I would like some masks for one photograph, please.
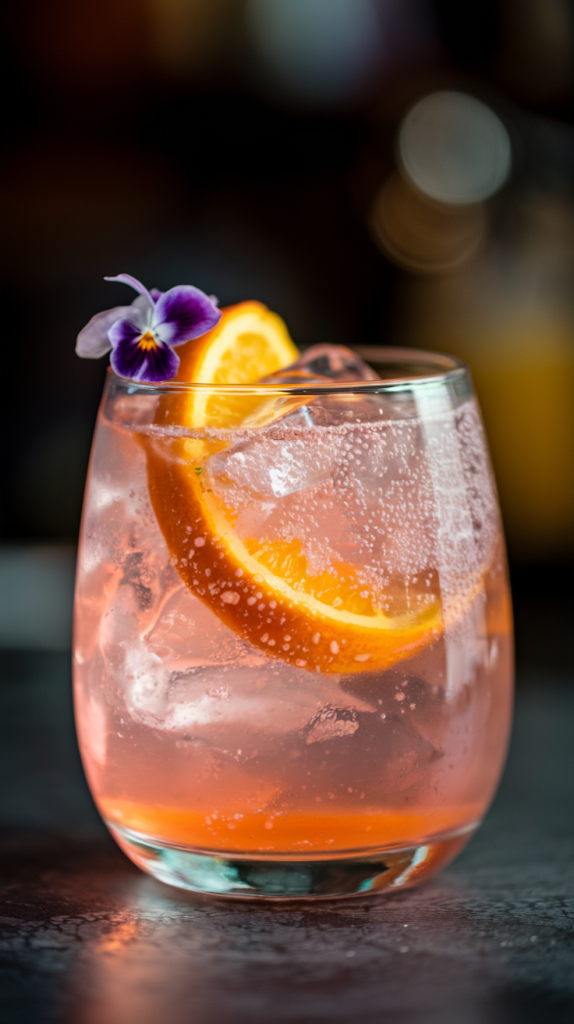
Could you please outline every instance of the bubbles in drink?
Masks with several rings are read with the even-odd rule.
[[[497,778],[508,718],[509,625],[496,503],[478,411],[473,399],[443,401],[377,392],[377,376],[351,352],[332,346],[317,346],[270,380],[285,387],[352,380],[372,382],[373,393],[266,394],[233,429],[157,426],[151,397],[132,408],[124,395],[116,411],[109,401],[98,428],[79,570],[77,652],[80,720],[84,714],[88,771],[107,820],[193,848],[311,851],[382,847],[464,827],[480,817]],[[149,496],[150,447],[168,477],[189,458],[189,472],[221,516],[209,562],[202,562],[202,593],[188,585],[157,521]],[[383,615],[389,633],[406,631],[399,662],[373,668],[370,640],[357,647],[343,671],[326,671],[312,661],[328,627],[327,656],[345,658],[345,623],[368,622]],[[175,527],[187,538],[185,559],[193,566],[210,547],[209,520],[178,520],[174,509]],[[408,631],[439,609],[440,629],[408,650]],[[312,627],[304,643],[289,623],[303,593]],[[258,646],[227,616],[235,611],[261,620]],[[227,555],[228,533],[249,561],[231,561],[223,576],[217,566]],[[272,577],[279,597],[264,590]]]

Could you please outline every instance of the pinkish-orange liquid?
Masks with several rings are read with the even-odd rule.
[[[445,553],[421,568],[450,594],[451,618],[440,636],[416,657],[399,662],[386,671],[360,671],[347,676],[313,673],[267,656],[227,627],[207,604],[187,590],[173,564],[148,499],[145,451],[135,431],[100,415],[85,509],[77,588],[75,678],[77,721],[82,756],[91,788],[105,821],[159,841],[198,850],[309,857],[413,845],[471,828],[480,821],[492,797],[502,767],[510,725],[512,678],[511,618],[501,536],[497,522],[478,558],[482,568],[471,587],[463,563],[445,575]],[[342,534],[336,502],[319,501],[329,482],[323,481],[276,501],[274,510],[263,507],[269,496],[252,497],[253,521],[261,531],[264,512],[276,525],[282,517],[292,523],[313,517],[321,538]],[[427,511],[417,529],[435,530]],[[421,559],[437,547],[420,542]],[[461,444],[472,435],[467,426]]]

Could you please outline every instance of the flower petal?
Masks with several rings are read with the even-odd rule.
[[[169,346],[165,345],[153,350],[147,351],[147,364],[144,373],[140,374],[139,380],[145,381],[151,383],[158,383],[171,380],[176,376],[180,362],[179,356]]]
[[[133,288],[142,295],[146,296],[152,308],[153,308],[155,304],[151,294],[147,288],[133,276],[128,274],[121,274],[114,276],[107,276],[103,279],[110,282],[118,282],[126,284]]]
[[[108,331],[108,336],[111,343],[111,347],[115,349],[119,345],[127,344],[137,342],[143,333],[142,327],[139,323],[135,322],[138,311],[130,307],[129,310],[130,316],[118,319],[111,325]]]
[[[131,310],[131,306],[120,306],[95,314],[80,332],[77,337],[76,350],[77,355],[83,358],[99,358],[110,350],[111,343],[108,337],[108,331],[114,322],[127,316]]]
[[[199,289],[189,285],[181,285],[173,288],[162,294],[155,305],[153,322],[155,335],[169,345],[177,345],[206,333],[217,324],[221,316],[221,312],[207,295]]]
[[[142,295],[138,295],[133,301],[130,308],[135,309],[142,313],[147,317],[148,314],[151,314],[152,309],[146,296]]]
[[[176,353],[168,345],[160,345],[153,349],[145,349],[139,346],[138,341],[126,337],[114,347],[110,360],[112,368],[119,376],[141,382],[155,383],[170,380],[176,375],[180,360]]]
[[[144,312],[146,315],[149,314],[149,324],[151,324],[151,315],[153,310],[146,295],[140,294],[133,301],[131,305],[132,307]],[[155,303],[163,293],[157,289],[151,289],[150,293]]]

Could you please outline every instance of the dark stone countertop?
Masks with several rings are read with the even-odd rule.
[[[68,660],[65,655],[3,652],[0,658],[1,878],[1,945],[0,1020],[5,1024],[60,1022],[75,1024],[316,1024],[436,1024],[494,1024],[574,1022],[574,679],[537,673],[519,680],[516,724],[508,767],[494,807],[476,838],[454,864],[420,889],[379,897],[289,906],[208,898],[165,887],[140,873],[117,849],[98,820],[82,776],[73,734]]]

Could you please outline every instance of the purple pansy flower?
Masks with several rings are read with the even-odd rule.
[[[185,342],[198,337],[213,328],[222,316],[217,306],[217,299],[190,285],[177,286],[163,293],[154,289],[150,291],[131,275],[121,274],[104,279],[128,284],[138,292],[138,296],[130,306],[121,306],[96,314],[78,335],[76,353],[83,358],[98,358],[112,349],[110,361],[113,369],[119,376],[141,382],[156,383],[173,379],[176,375],[180,360],[173,348]]]

